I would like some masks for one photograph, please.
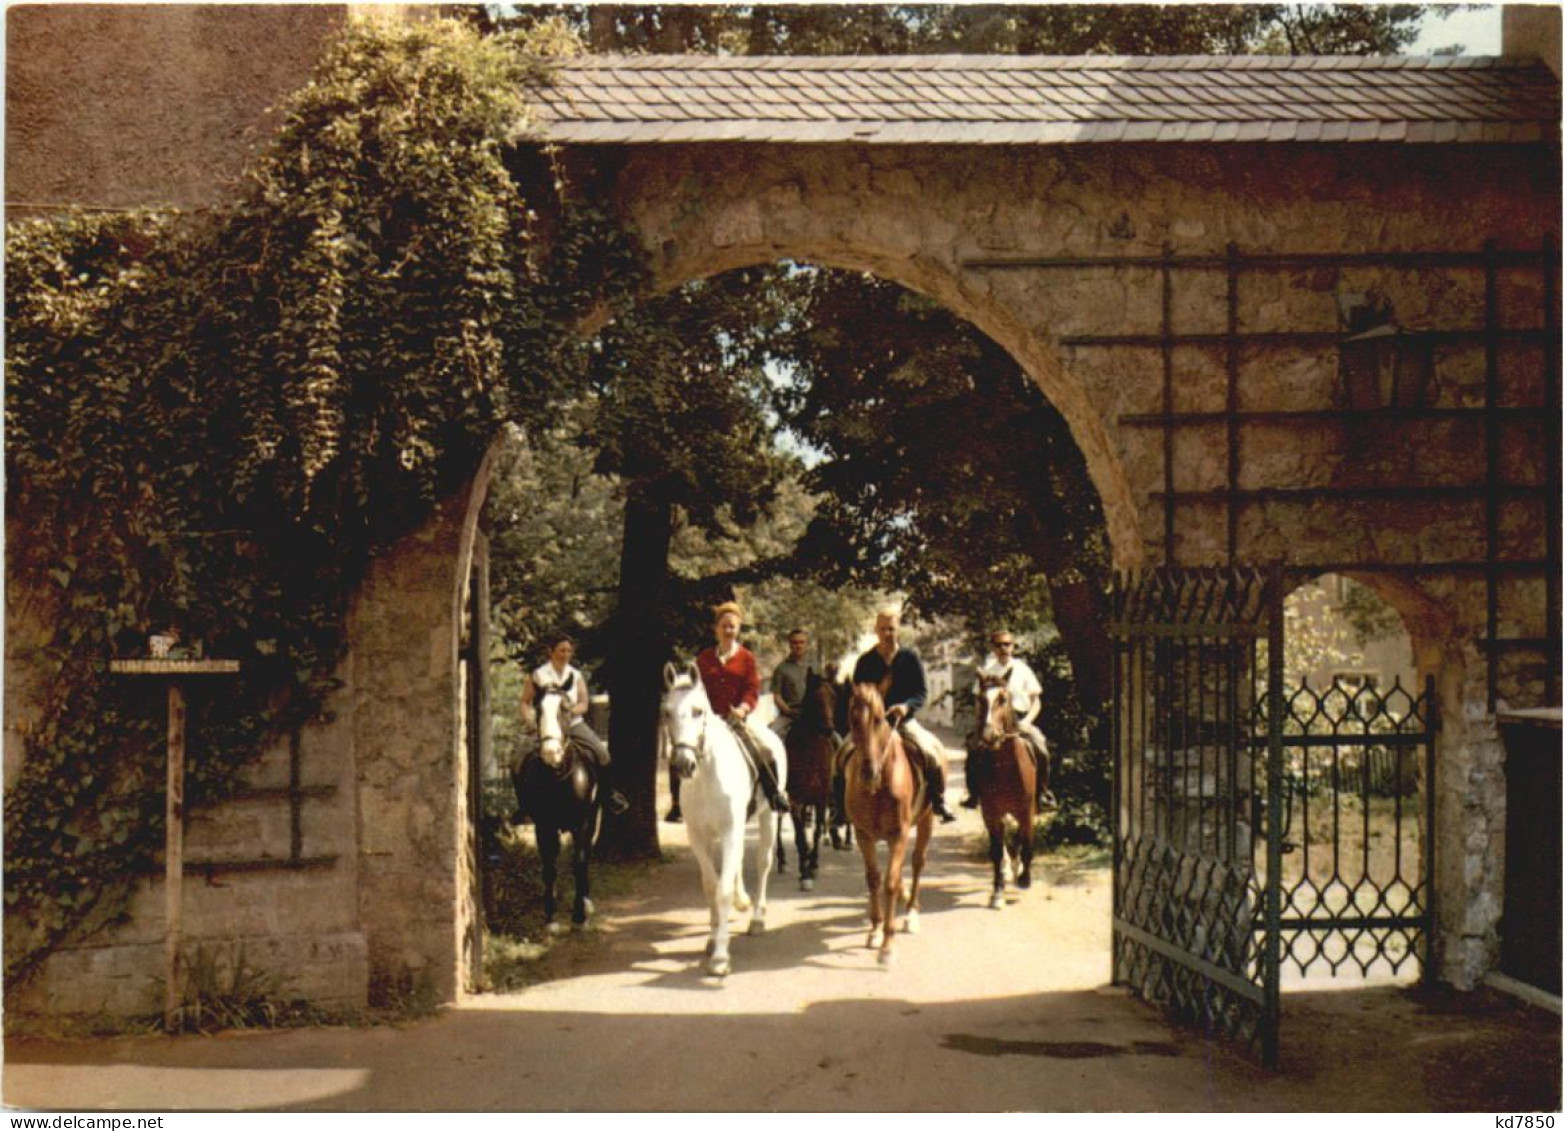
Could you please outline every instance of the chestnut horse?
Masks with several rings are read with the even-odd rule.
[[[887,721],[881,690],[876,684],[855,684],[848,717],[852,748],[844,766],[846,810],[864,860],[869,899],[870,931],[866,945],[879,950],[878,959],[883,966],[892,963],[896,924],[897,898],[902,896],[907,912],[905,930],[916,934],[919,924],[919,886],[935,820],[920,766],[916,768],[895,728]],[[903,892],[902,873],[909,839],[914,829],[918,832],[912,860],[913,873],[910,887]],[[879,841],[887,842],[889,855],[882,881],[877,848]]]
[[[789,769],[789,793],[799,867],[800,890],[813,891],[818,870],[820,839],[828,824],[832,790],[831,783],[836,746],[832,726],[835,713],[835,692],[830,682],[811,671],[808,675],[805,692],[798,715],[788,731],[785,743]],[[785,863],[780,837],[778,843],[778,871],[782,870]],[[808,836],[806,827],[811,816],[813,820],[813,838]]]
[[[1042,759],[1036,766],[1017,728],[1006,675],[980,678],[977,708],[980,724],[979,751],[987,762],[976,786],[989,843],[989,855],[993,868],[993,890],[989,906],[996,910],[1004,907],[1007,838],[1006,817],[1013,821],[1017,829],[1019,865],[1015,873],[1016,886],[1023,891],[1030,887],[1034,832],[1037,809],[1037,780],[1040,772],[1046,789],[1047,765],[1045,752],[1039,752]]]

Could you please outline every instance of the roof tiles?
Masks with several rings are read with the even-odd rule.
[[[648,55],[586,57],[570,60],[530,91],[540,115],[532,134],[551,141],[636,143],[735,140],[818,142],[1021,144],[1067,141],[1239,141],[1497,142],[1559,137],[1560,82],[1537,61],[1484,57],[1318,57],[1228,56],[1150,57],[960,56],[750,57]]]

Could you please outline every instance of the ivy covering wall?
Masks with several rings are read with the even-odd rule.
[[[342,654],[345,602],[373,553],[413,528],[468,476],[505,422],[534,423],[580,382],[580,312],[624,305],[640,277],[637,254],[622,235],[564,184],[546,155],[517,142],[527,81],[545,78],[549,59],[572,50],[570,39],[548,24],[519,37],[481,35],[455,22],[406,28],[356,27],[329,47],[312,82],[283,108],[284,123],[228,208],[195,214],[73,214],[17,224],[7,229],[7,510],[10,590],[40,602],[49,633],[32,660],[47,679],[47,699],[25,737],[25,765],[6,797],[5,971],[8,984],[27,975],[52,948],[116,921],[137,878],[154,871],[163,834],[160,705],[107,673],[111,656],[144,654],[147,634],[171,625],[213,654],[242,660],[243,675],[190,707],[204,755],[190,768],[189,804],[214,801],[235,789],[243,766],[280,735],[320,715]]]

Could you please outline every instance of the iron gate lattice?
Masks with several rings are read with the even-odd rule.
[[[1280,874],[1280,841],[1260,835],[1266,814],[1279,812],[1282,712],[1264,709],[1281,694],[1282,569],[1165,567],[1118,580],[1111,624],[1115,655],[1113,689],[1114,808],[1113,979],[1188,1024],[1258,1045],[1267,1064],[1275,1063],[1279,1020],[1280,888],[1263,880]],[[1257,868],[1256,852],[1261,843],[1267,861]],[[1264,726],[1265,746],[1252,741]]]
[[[1432,677],[1419,695],[1408,691],[1397,681],[1388,689],[1344,683],[1339,677],[1323,690],[1312,689],[1306,679],[1282,698],[1282,780],[1280,892],[1280,961],[1304,976],[1318,970],[1366,974],[1378,969],[1395,973],[1414,965],[1424,980],[1436,978],[1431,941],[1435,919],[1432,877],[1437,705]]]
[[[1113,713],[1114,793],[1113,978],[1185,1022],[1259,1047],[1265,1065],[1277,1063],[1282,969],[1356,973],[1415,966],[1431,977],[1434,736],[1438,719],[1432,680],[1421,694],[1334,682],[1325,691],[1283,687],[1285,568],[1163,568],[1117,580],[1111,626],[1115,652]]]

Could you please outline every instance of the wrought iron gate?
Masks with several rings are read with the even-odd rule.
[[[1267,1066],[1278,1059],[1282,969],[1353,973],[1417,963],[1426,978],[1433,919],[1431,884],[1434,704],[1431,684],[1422,694],[1335,685],[1323,691],[1283,688],[1285,570],[1272,567],[1165,568],[1121,579],[1114,594],[1114,795],[1113,978],[1182,1021],[1257,1046]]]

